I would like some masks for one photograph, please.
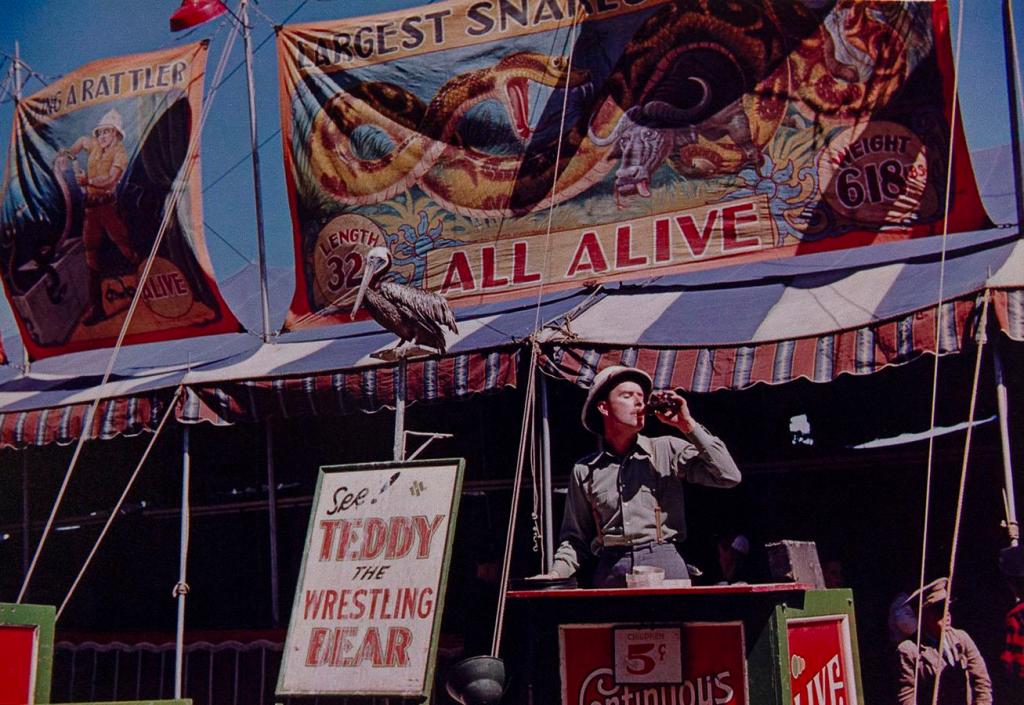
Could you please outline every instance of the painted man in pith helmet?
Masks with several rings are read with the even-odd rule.
[[[125,147],[122,117],[117,110],[112,109],[104,114],[91,134],[80,138],[65,152],[73,158],[84,149],[88,154],[87,168],[83,173],[75,162],[76,180],[85,193],[85,213],[82,236],[89,275],[89,307],[82,322],[86,325],[93,325],[107,318],[103,305],[102,279],[100,253],[106,235],[134,268],[142,260],[132,247],[128,231],[117,210],[116,195],[117,187],[127,168],[128,159]]]
[[[600,438],[600,450],[577,461],[571,475],[560,539],[551,572],[536,577],[567,578],[576,573],[583,558],[593,555],[597,558],[592,587],[624,587],[626,575],[639,566],[662,567],[666,579],[687,579],[690,573],[677,545],[687,536],[682,481],[723,488],[736,485],[742,476],[724,443],[695,421],[684,398],[673,390],[652,393],[653,383],[649,375],[636,367],[612,366],[601,371],[594,380],[582,410],[582,426]],[[646,436],[642,433],[649,410],[663,424],[683,435]]]

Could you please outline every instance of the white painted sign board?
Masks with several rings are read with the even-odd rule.
[[[291,615],[277,691],[278,695],[390,696],[427,699],[431,690],[447,574],[464,465],[461,459],[321,467],[307,535],[305,553]]]

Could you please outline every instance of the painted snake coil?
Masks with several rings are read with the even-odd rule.
[[[653,170],[669,159],[681,175],[705,177],[754,164],[780,124],[787,104],[795,100],[813,113],[845,121],[871,111],[887,98],[906,72],[896,59],[902,52],[901,38],[852,0],[841,0],[833,26],[800,2],[679,0],[658,6],[633,35],[599,92],[591,90],[595,79],[587,68],[568,68],[565,59],[527,52],[510,54],[491,66],[457,75],[442,86],[428,105],[399,85],[369,82],[335,95],[313,119],[309,161],[319,186],[332,198],[349,206],[383,202],[416,185],[447,210],[474,217],[503,217],[530,213],[581,194],[616,169],[615,197],[649,196]],[[495,99],[503,107],[518,141],[518,154],[494,154],[464,143],[459,122],[476,106]],[[582,93],[585,106],[566,126],[560,141],[547,130],[545,139],[528,125],[530,83]],[[868,54],[829,28],[856,28],[869,48],[882,46],[878,67],[843,64]],[[377,149],[368,154],[359,137],[371,124],[378,133]],[[638,134],[658,143],[636,143]]]
[[[310,162],[320,186],[342,203],[357,205],[376,203],[389,199],[417,183],[434,198],[457,212],[476,215],[501,215],[507,212],[510,188],[521,168],[521,156],[491,154],[463,145],[457,128],[468,111],[487,100],[497,100],[503,107],[520,142],[529,141],[533,131],[529,123],[529,83],[573,89],[588,84],[587,72],[568,69],[565,59],[527,52],[510,54],[491,67],[459,75],[446,82],[427,106],[405,89],[392,84],[366,83],[353,90],[336,94],[314,119]],[[358,129],[371,124],[391,142],[382,155],[367,154],[357,146]]]

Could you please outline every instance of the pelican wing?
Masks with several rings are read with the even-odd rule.
[[[381,296],[419,323],[425,326],[444,326],[454,333],[458,333],[456,321],[445,298],[437,293],[392,282],[383,282],[378,289]]]

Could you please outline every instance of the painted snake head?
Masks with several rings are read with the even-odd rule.
[[[542,128],[546,123],[531,126],[530,84],[534,83],[552,88],[565,90],[578,89],[589,92],[593,89],[589,71],[570,67],[567,58],[560,56],[553,56],[532,52],[519,52],[502,58],[490,71],[495,82],[494,94],[503,104],[518,138],[524,142],[528,141],[536,131]]]

